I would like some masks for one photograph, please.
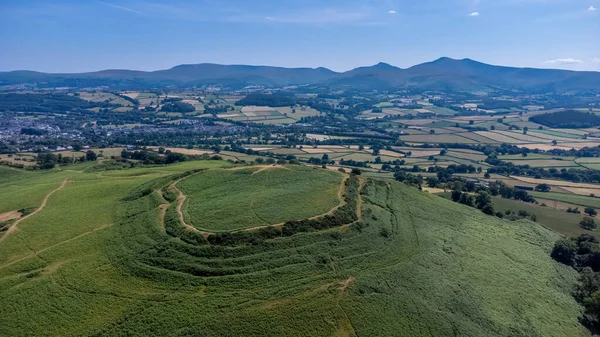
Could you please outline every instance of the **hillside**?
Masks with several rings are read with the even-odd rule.
[[[274,87],[311,84],[339,89],[358,89],[363,90],[405,88],[411,88],[425,90],[442,90],[470,91],[515,90],[541,92],[560,92],[572,90],[600,90],[600,72],[581,72],[561,70],[504,67],[486,64],[469,59],[457,60],[445,57],[434,61],[417,65],[407,69],[402,69],[383,63],[368,67],[360,67],[340,74],[325,68],[289,68],[262,66],[204,64],[179,65],[170,69],[149,72],[124,70],[106,70],[97,72],[76,74],[49,74],[27,71],[17,71],[0,73],[0,86],[21,86],[38,88],[59,87],[74,87],[79,88],[104,86],[114,89],[138,89],[216,85],[234,89],[238,89],[252,85]]]
[[[572,270],[551,260],[548,253],[559,236],[529,221],[508,222],[401,184],[295,166],[234,168],[226,161],[194,161],[162,167],[97,172],[90,163],[51,172],[28,172],[0,168],[0,213],[26,208],[38,210],[0,234],[0,335],[66,335],[341,336],[457,336],[588,336],[578,321],[580,309],[569,293],[576,276]],[[285,224],[230,233],[230,237],[255,237],[251,242],[239,244],[223,241],[228,235],[202,232],[186,223],[209,219],[227,229],[226,216],[214,212],[226,205],[232,214],[261,218],[285,208],[285,218],[266,219],[267,224],[286,220]],[[300,209],[294,193],[278,175],[292,175],[296,170],[302,179],[293,183],[305,193],[321,193],[311,185],[323,180],[326,191],[343,178],[339,205],[325,215]],[[263,186],[241,190],[233,196],[223,192],[244,183]],[[297,221],[296,216],[310,216],[312,220]],[[207,218],[195,211],[203,207],[207,213]],[[218,189],[204,189],[218,181]],[[298,230],[294,234],[286,231],[287,226]],[[331,207],[334,201],[321,205]]]
[[[264,66],[228,65],[208,64],[201,64],[179,65],[167,70],[162,70],[149,72],[124,70],[106,70],[97,72],[74,74],[52,74],[24,71],[19,71],[0,73],[0,86],[6,85],[33,84],[37,87],[87,87],[106,86],[113,89],[146,88],[163,88],[168,86],[189,87],[207,85],[222,85],[237,89],[250,85],[280,86],[315,83],[320,82],[332,76],[335,72],[324,68],[288,68]]]

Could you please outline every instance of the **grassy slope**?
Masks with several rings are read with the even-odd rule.
[[[365,191],[363,209],[366,227],[303,234],[271,241],[263,245],[222,249],[188,245],[163,233],[159,226],[157,205],[164,202],[154,194],[126,203],[121,200],[133,187],[164,173],[216,164],[212,162],[198,162],[157,169],[150,175],[103,176],[60,171],[47,176],[53,182],[70,175],[71,183],[51,197],[45,210],[21,223],[20,229],[0,244],[0,335],[103,335],[314,336],[347,335],[378,336],[402,335],[469,336],[577,336],[586,334],[576,320],[580,310],[568,292],[575,279],[574,272],[552,261],[547,253],[558,236],[531,222],[512,223],[486,216],[474,210],[396,183],[369,183]],[[212,271],[213,276],[192,276],[197,270]],[[380,235],[384,227],[389,230],[389,238]]]
[[[340,203],[338,193],[343,176],[336,172],[311,168],[290,166],[285,168],[271,168],[259,172],[255,169],[228,171],[213,171],[201,173],[187,178],[176,184],[188,198],[184,208],[188,221],[197,228],[212,231],[234,230],[282,223],[286,221],[302,219],[325,213]]]

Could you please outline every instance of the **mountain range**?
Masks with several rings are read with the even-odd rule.
[[[233,65],[225,65],[205,63],[181,65],[165,70],[154,71],[108,70],[87,73],[55,74],[27,71],[0,72],[0,88],[53,88],[58,87],[87,88],[102,87],[114,89],[186,88],[213,85],[233,89],[239,89],[250,86],[280,87],[284,86],[311,85],[336,89],[381,90],[403,88],[426,90],[480,91],[513,90],[542,92],[587,91],[600,91],[600,72],[507,67],[491,65],[468,59],[459,60],[443,57],[434,61],[403,69],[384,63],[363,67],[340,73],[324,68],[289,68],[265,66]]]

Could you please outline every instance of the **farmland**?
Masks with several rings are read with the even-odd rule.
[[[355,336],[590,336],[581,322],[582,304],[571,296],[579,274],[549,257],[557,240],[587,234],[576,242],[598,238],[600,179],[600,131],[597,127],[598,95],[588,91],[548,94],[520,91],[488,92],[438,91],[349,89],[347,82],[271,87],[267,76],[262,85],[222,86],[197,81],[191,87],[129,88],[126,80],[119,89],[21,89],[0,95],[0,316],[0,335],[58,335]],[[568,110],[578,107],[572,119]]]
[[[200,330],[207,336],[245,335],[250,336],[279,335],[297,336],[364,335],[391,335],[402,330],[407,336],[464,334],[505,336],[511,334],[584,336],[588,334],[578,322],[579,308],[568,292],[575,279],[575,272],[551,260],[547,253],[558,236],[533,222],[512,223],[495,218],[395,182],[382,182],[362,177],[360,221],[354,225],[273,238],[262,243],[230,247],[188,243],[167,233],[163,226],[176,214],[172,205],[162,218],[162,206],[170,203],[153,190],[169,185],[179,175],[194,170],[177,184],[192,206],[207,196],[230,209],[229,215],[245,214],[247,200],[219,199],[219,191],[199,187],[219,179],[250,188],[270,177],[272,182],[260,188],[262,193],[281,193],[280,188],[297,177],[313,193],[323,189],[330,197],[317,196],[311,202],[323,203],[305,214],[292,195],[296,187],[284,192],[291,196],[274,200],[293,217],[314,215],[340,203],[335,192],[343,177],[338,173],[316,168],[295,167],[257,172],[260,168],[227,169],[231,163],[215,160],[186,162],[163,167],[108,171],[100,174],[58,169],[51,172],[31,172],[8,169],[0,170],[1,191],[12,198],[0,198],[3,211],[38,206],[47,195],[47,204],[40,212],[20,222],[16,231],[0,233],[0,313],[5,320],[0,329],[2,335],[19,335],[23,330],[35,335],[139,335],[192,334]],[[230,216],[213,214],[211,224],[220,219],[224,230]],[[205,218],[188,206],[189,220]],[[522,313],[508,309],[523,305],[530,309]],[[48,196],[63,183],[65,187]],[[265,215],[279,212],[265,209]],[[285,220],[274,217],[270,222]]]

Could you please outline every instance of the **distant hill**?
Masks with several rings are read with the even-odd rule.
[[[600,90],[600,72],[578,72],[574,71],[508,67],[489,65],[469,59],[457,60],[445,57],[434,61],[417,65],[407,69],[401,69],[380,63],[371,67],[358,68],[335,76],[327,82],[334,87],[345,87],[358,88],[368,85],[377,89],[401,87],[435,90],[445,90],[468,91],[484,90],[488,91],[500,89],[506,90],[515,89],[530,91]]]
[[[444,57],[434,61],[417,65],[407,69],[402,69],[382,62],[373,66],[357,68],[343,73],[337,73],[325,68],[288,68],[264,66],[201,64],[180,65],[170,69],[149,72],[125,70],[105,70],[97,72],[74,74],[51,74],[27,71],[0,72],[0,86],[20,86],[38,88],[61,87],[107,87],[111,89],[140,89],[213,85],[234,89],[255,85],[274,87],[309,84],[330,87],[334,89],[357,89],[361,90],[407,88],[427,90],[482,91],[507,90],[516,90],[542,92],[557,92],[575,90],[587,90],[600,91],[600,72],[579,72],[573,71],[495,66],[468,59],[458,60]]]

